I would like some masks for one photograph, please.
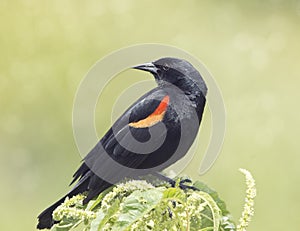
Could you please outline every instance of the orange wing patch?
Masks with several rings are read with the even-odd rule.
[[[129,123],[129,126],[136,128],[143,128],[150,127],[159,122],[162,121],[163,118],[166,112],[168,104],[169,104],[169,97],[168,95],[164,97],[154,112],[144,119],[141,120],[136,122]]]

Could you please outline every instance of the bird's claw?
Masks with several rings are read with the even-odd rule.
[[[190,189],[195,191],[199,191],[199,189],[193,186],[189,185],[181,184],[180,182],[179,187],[183,190],[185,190]]]
[[[183,190],[191,189],[197,191],[199,191],[199,189],[191,185],[185,184],[186,183],[191,183],[193,182],[189,179],[181,179],[178,183],[174,180],[171,179],[168,181],[172,188],[173,187],[178,187]]]

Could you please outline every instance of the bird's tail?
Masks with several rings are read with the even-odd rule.
[[[53,220],[52,215],[53,211],[62,203],[63,203],[66,197],[64,197],[62,198],[46,209],[38,216],[38,222],[37,229],[50,229],[56,222]]]
[[[56,223],[58,223],[54,220],[53,219],[52,214],[55,209],[61,204],[63,203],[66,197],[68,197],[70,198],[77,194],[85,192],[87,189],[88,184],[88,180],[86,179],[82,182],[79,183],[81,184],[78,184],[66,195],[52,205],[46,209],[38,216],[38,220],[37,229],[49,229]]]

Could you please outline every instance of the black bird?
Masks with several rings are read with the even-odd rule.
[[[126,177],[133,177],[150,174],[155,175],[181,158],[185,155],[192,144],[198,132],[206,100],[207,87],[199,72],[188,62],[184,60],[175,58],[162,58],[153,62],[140,65],[132,68],[150,72],[154,77],[158,86],[147,93],[137,100],[114,124],[83,160],[83,162],[73,176],[72,183],[77,182],[71,191],[58,201],[41,213],[38,217],[38,229],[50,228],[57,222],[52,219],[52,212],[64,201],[66,197],[71,197],[80,193],[87,192],[87,196],[84,201],[85,204],[101,192],[115,183]]]

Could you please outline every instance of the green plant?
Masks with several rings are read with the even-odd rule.
[[[202,182],[196,181],[192,185],[200,190],[199,191],[190,189],[184,191],[177,187],[171,187],[167,184],[163,184],[156,186],[141,180],[133,180],[124,182],[110,188],[101,193],[93,200],[84,206],[81,204],[86,195],[81,194],[68,199],[54,211],[53,215],[54,219],[61,222],[53,226],[52,231],[83,230],[95,231],[106,230],[167,230],[195,230],[206,231],[210,230],[217,231],[245,231],[253,214],[253,200],[256,194],[254,180],[251,175],[247,170],[241,169],[241,172],[245,174],[246,178],[247,190],[246,201],[240,222],[236,227],[224,202],[219,197],[217,193]]]

